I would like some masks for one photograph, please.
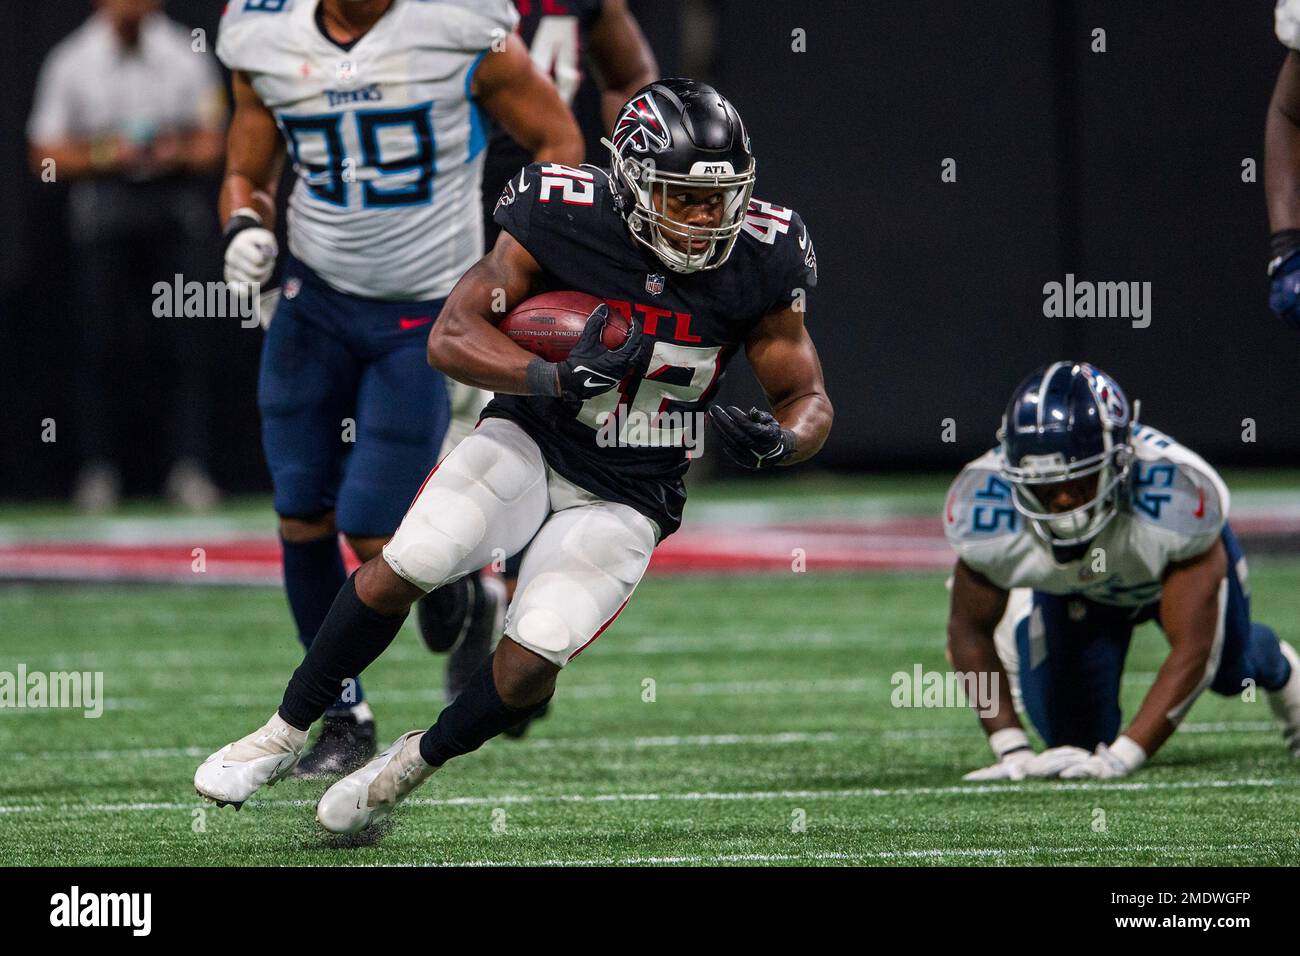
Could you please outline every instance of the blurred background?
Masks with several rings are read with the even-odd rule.
[[[955,1],[797,4],[762,0],[633,0],[631,5],[666,74],[687,73],[713,81],[743,111],[759,158],[758,196],[799,209],[815,238],[822,281],[810,299],[810,321],[838,413],[833,436],[814,467],[831,473],[950,471],[988,446],[1008,391],[1030,368],[1061,357],[1089,359],[1111,372],[1143,406],[1145,417],[1221,465],[1284,466],[1300,457],[1300,418],[1294,414],[1296,339],[1266,309],[1266,236],[1262,175],[1243,183],[1243,160],[1262,164],[1263,115],[1282,50],[1271,33],[1271,1],[1178,4],[1179,30],[1169,29],[1173,11],[1160,5],[1023,0],[990,5]],[[26,133],[42,64],[51,49],[86,19],[89,2],[18,6],[19,28],[0,38],[12,81],[0,108],[0,249],[0,323],[4,342],[0,397],[0,498],[68,500],[95,430],[86,426],[85,404],[97,401],[117,414],[122,490],[128,497],[173,492],[176,464],[190,459],[226,494],[264,493],[270,487],[259,444],[255,386],[261,332],[228,320],[193,320],[181,340],[148,320],[122,357],[129,385],[87,395],[86,316],[128,312],[152,298],[146,288],[174,270],[157,260],[137,268],[136,291],[95,309],[78,290],[79,240],[69,227],[69,182],[45,182],[28,166]],[[1136,330],[1124,318],[1044,318],[1043,285],[1071,273],[1086,280],[1151,282],[1151,327]],[[217,215],[220,160],[186,170],[187,191],[208,201],[189,252],[188,278],[220,278]],[[212,51],[221,4],[212,0],[168,0],[165,13],[205,39],[211,75],[221,76]],[[749,375],[733,369],[724,399],[758,400]],[[1092,52],[1094,28],[1106,30],[1106,53]],[[956,182],[940,181],[944,160],[955,160]],[[57,423],[57,442],[43,441],[43,421]],[[943,441],[944,419],[954,419],[956,441]],[[704,461],[695,481],[727,466]],[[1255,421],[1254,441],[1242,441],[1246,418]],[[578,98],[597,95],[589,77]],[[200,486],[193,507],[209,504]]]

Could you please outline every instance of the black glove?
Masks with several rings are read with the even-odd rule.
[[[795,452],[795,437],[792,431],[782,427],[770,413],[752,407],[747,414],[735,406],[723,407],[714,405],[708,409],[725,451],[737,464],[749,469],[770,468]]]
[[[581,336],[565,360],[557,363],[547,363],[536,359],[529,367],[529,380],[540,384],[530,390],[535,393],[555,395],[565,400],[580,403],[616,387],[631,371],[643,372],[654,340],[646,337],[636,319],[630,320],[628,336],[620,348],[610,350],[605,347],[601,338],[608,315],[608,305],[601,303],[589,316]]]

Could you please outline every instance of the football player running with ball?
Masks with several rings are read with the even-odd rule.
[[[590,151],[613,126],[627,97],[659,76],[654,56],[625,0],[568,0],[563,4],[515,0],[520,17],[517,33],[529,48],[535,64],[550,76],[564,102],[572,109]],[[500,635],[504,609],[517,581],[519,554],[500,567],[467,576],[430,594],[416,605],[420,634],[431,651],[447,653],[445,688],[449,703],[488,656]],[[495,204],[507,182],[536,157],[500,128],[495,128],[489,140],[483,178],[483,214],[487,245],[492,245],[500,229],[493,216]],[[477,426],[482,409],[492,398],[491,392],[449,380],[451,417],[439,458],[444,457]],[[508,737],[522,737],[531,722],[525,721],[506,731]]]
[[[428,338],[429,362],[452,378],[496,393],[479,426],[432,473],[381,555],[365,563],[344,585],[276,711],[262,728],[212,754],[194,774],[198,793],[221,803],[241,804],[259,788],[290,773],[311,726],[334,700],[347,676],[362,672],[393,640],[413,601],[489,563],[494,552],[525,552],[502,641],[430,729],[409,731],[368,764],[331,786],[318,805],[317,818],[331,832],[357,832],[381,817],[448,761],[481,746],[550,701],[558,673],[609,626],[628,602],[657,544],[681,524],[688,459],[683,418],[709,410],[721,447],[751,469],[793,464],[815,455],[829,432],[832,414],[815,348],[804,326],[805,292],[816,280],[815,259],[805,225],[793,211],[751,198],[756,168],[742,120],[732,105],[712,88],[688,79],[653,82],[630,98],[614,127],[610,169],[539,163],[526,167],[506,186],[495,215],[503,230],[493,249],[458,282]],[[567,359],[552,364],[519,347],[495,326],[514,305],[546,289],[582,291],[603,300]],[[773,410],[708,407],[728,360],[742,347]],[[611,351],[601,343],[601,329],[610,308],[629,318],[628,339]]]
[[[263,447],[274,485],[286,591],[301,642],[309,646],[346,577],[338,536],[341,530],[361,561],[379,554],[437,457],[448,414],[446,382],[426,361],[425,340],[455,282],[482,254],[479,193],[489,127],[484,112],[545,159],[570,163],[582,157],[581,135],[553,85],[538,72],[513,29],[518,18],[509,0],[231,0],[221,21],[216,53],[231,70],[235,105],[220,203],[224,226],[226,281],[241,285],[267,282],[277,261],[274,194],[286,152],[299,175],[289,202],[288,246],[280,302],[264,340],[258,388]],[[303,776],[341,775],[359,767],[375,753],[375,722],[355,678],[328,710],[314,747],[296,769]]]
[[[1121,389],[1105,372],[1085,363],[1059,362],[1035,372],[1012,394],[996,447],[964,468],[949,491],[944,516],[946,534],[957,553],[948,628],[948,650],[953,669],[973,687],[996,688],[980,701],[971,695],[998,762],[966,775],[967,780],[1122,777],[1138,769],[1168,739],[1203,690],[1234,696],[1251,682],[1265,690],[1291,752],[1300,757],[1300,657],[1267,626],[1252,621],[1244,558],[1227,520],[1229,493],[1217,473],[1199,456],[1151,427],[1139,424]],[[1119,697],[1123,665],[1135,625],[1157,621],[1171,648],[1138,712],[1122,731]],[[1048,749],[1036,755],[1010,698],[1018,698]]]

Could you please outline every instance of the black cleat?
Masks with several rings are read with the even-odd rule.
[[[376,728],[374,720],[359,720],[350,714],[324,716],[321,730],[311,749],[302,756],[291,776],[306,779],[320,779],[347,775],[363,766],[376,752]]]
[[[550,700],[538,707],[536,711],[523,720],[503,732],[505,736],[517,740],[523,738],[531,724],[546,717],[550,708]]]
[[[416,608],[419,633],[427,648],[434,653],[447,653],[463,643],[475,644],[486,640],[490,654],[501,599],[499,583],[487,580],[483,572],[475,572],[429,593],[417,602]]]

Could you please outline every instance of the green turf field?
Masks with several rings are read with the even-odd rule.
[[[0,709],[0,864],[716,864],[1300,864],[1300,765],[1285,754],[1264,702],[1203,696],[1182,732],[1138,776],[1116,783],[961,784],[960,774],[991,759],[973,719],[965,710],[891,708],[891,673],[943,667],[944,594],[941,575],[793,575],[773,577],[647,579],[619,622],[562,675],[553,714],[522,741],[496,740],[439,773],[377,833],[349,841],[327,836],[312,815],[323,784],[290,780],[258,795],[240,813],[203,804],[190,787],[194,767],[210,750],[258,726],[271,712],[297,656],[282,595],[275,589],[11,586],[0,588],[0,670],[102,670],[108,707],[98,720],[67,711]],[[383,738],[430,723],[439,708],[442,663],[426,653],[409,625],[366,677]],[[1300,563],[1258,559],[1252,565],[1256,614],[1294,640],[1300,636]],[[1148,625],[1136,637],[1126,679],[1126,708],[1130,713],[1161,660],[1162,638]]]

